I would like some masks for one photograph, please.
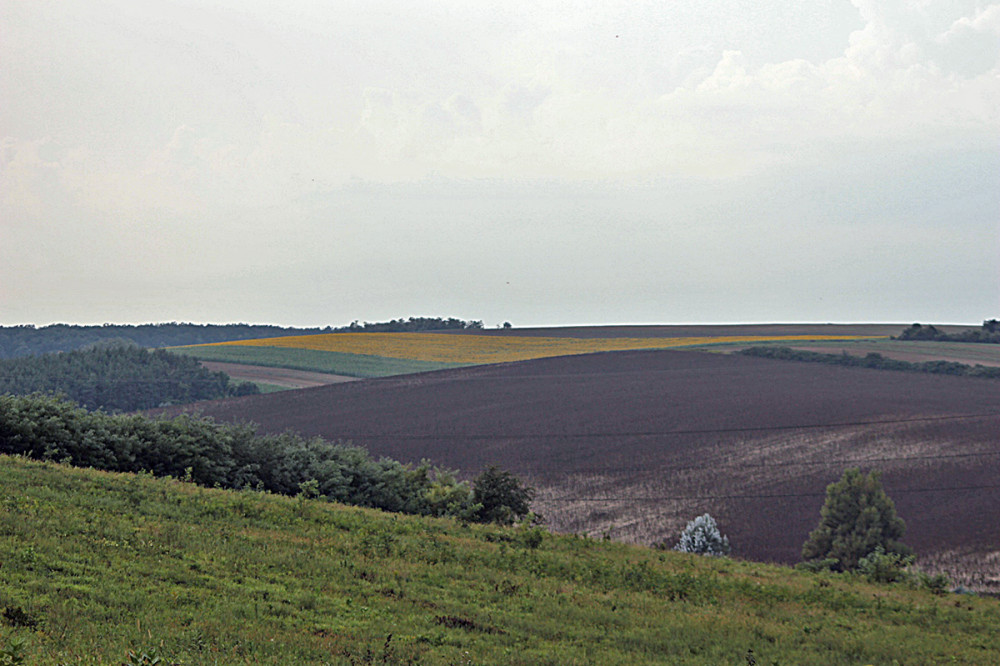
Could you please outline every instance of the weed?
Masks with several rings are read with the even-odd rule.
[[[9,605],[4,607],[0,614],[6,624],[12,627],[20,627],[30,629],[36,629],[39,625],[39,620],[35,617],[31,615],[19,606],[13,606]]]
[[[148,651],[135,652],[131,650],[127,652],[126,660],[122,662],[122,666],[156,666],[165,665],[162,658],[158,655],[156,649],[154,647]]]
[[[19,666],[26,663],[24,654],[27,643],[27,637],[11,636],[0,650],[0,666]]]
[[[472,619],[456,616],[438,616],[434,618],[436,623],[451,629],[460,629],[471,632],[480,632],[490,634],[502,634],[506,632],[498,628],[482,624]]]
[[[393,664],[404,663],[397,658],[392,641],[393,636],[390,632],[387,636],[382,646],[381,655],[377,655],[377,650],[373,650],[369,647],[361,655],[354,655],[350,650],[346,650],[342,653],[349,661],[352,666],[356,666],[360,664]]]

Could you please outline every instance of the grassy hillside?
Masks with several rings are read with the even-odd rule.
[[[994,600],[867,584],[849,576],[806,574],[779,567],[697,557],[577,537],[463,524],[451,520],[414,518],[287,497],[206,489],[172,480],[97,472],[0,456],[0,649],[14,639],[27,638],[27,664],[121,664],[130,650],[140,653],[156,647],[167,663],[192,664],[612,664],[790,664],[993,663],[1000,654],[1000,604]]]

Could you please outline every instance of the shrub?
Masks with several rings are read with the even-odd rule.
[[[151,419],[141,416],[89,412],[61,398],[38,394],[27,396],[0,395],[0,454],[17,454],[114,472],[149,472],[157,476],[170,476],[210,487],[263,490],[291,496],[318,497],[353,505],[419,515],[450,515],[466,520],[481,519],[467,484],[457,482],[453,473],[423,463],[415,468],[384,457],[375,461],[365,449],[314,439],[308,440],[288,432],[280,435],[258,434],[252,425],[228,425],[184,415],[171,419]],[[503,497],[505,477],[494,479],[492,500],[494,513],[504,509],[515,519],[525,514],[530,491],[516,481]]]
[[[530,503],[534,496],[534,489],[528,487],[512,474],[495,466],[490,466],[473,481],[473,503],[481,505],[477,516],[479,521],[510,525],[530,513]]]
[[[938,595],[944,594],[948,589],[950,585],[950,581],[945,574],[940,573],[932,575],[919,571],[915,573],[915,582],[917,586]]]
[[[906,570],[914,561],[914,556],[887,552],[880,544],[875,550],[859,560],[858,571],[871,582],[882,583],[888,583],[906,580],[909,576]]]
[[[694,553],[711,556],[721,556],[728,555],[731,549],[728,538],[721,534],[714,518],[710,514],[706,513],[689,522],[681,534],[678,542],[674,549],[681,552]]]

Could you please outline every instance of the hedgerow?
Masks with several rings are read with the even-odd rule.
[[[452,516],[475,521],[481,516],[481,505],[475,502],[470,484],[456,481],[454,473],[423,463],[413,467],[388,458],[375,459],[363,448],[316,438],[307,439],[292,433],[261,435],[253,424],[222,424],[209,419],[183,415],[170,419],[89,411],[58,396],[35,394],[26,396],[0,395],[0,452],[119,472],[144,472],[188,480],[203,486],[264,491],[297,496],[308,483],[319,497],[348,504],[418,515]]]

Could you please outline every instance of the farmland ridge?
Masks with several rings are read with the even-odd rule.
[[[373,453],[407,461],[429,460],[471,474],[493,462],[528,478],[539,490],[537,506],[554,530],[608,535],[626,541],[652,543],[673,537],[685,521],[708,510],[719,519],[739,557],[790,563],[798,560],[801,545],[817,521],[825,487],[850,465],[883,470],[885,485],[909,527],[904,541],[914,547],[930,567],[940,561],[986,590],[1000,587],[1000,560],[997,556],[995,510],[1000,503],[1000,450],[995,436],[1000,418],[1000,383],[959,377],[929,376],[682,351],[629,351],[554,358],[449,370],[198,404],[198,412],[226,421],[255,420],[266,432],[292,431],[360,444]]]

